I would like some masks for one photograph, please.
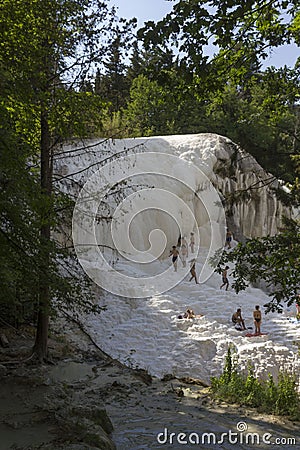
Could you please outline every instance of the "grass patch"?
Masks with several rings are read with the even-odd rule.
[[[287,373],[280,373],[276,384],[271,374],[267,380],[260,380],[255,375],[253,367],[249,365],[247,374],[238,373],[237,365],[234,361],[231,347],[229,347],[225,361],[223,373],[218,377],[211,378],[211,390],[214,397],[229,403],[236,403],[255,408],[259,411],[265,413],[286,416],[294,420],[300,420],[300,399],[297,387],[296,377]]]

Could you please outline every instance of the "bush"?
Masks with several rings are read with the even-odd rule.
[[[249,364],[247,375],[239,373],[237,369],[237,364],[233,357],[232,348],[229,347],[225,361],[223,372],[219,377],[213,377],[211,380],[211,391],[214,397],[230,403],[237,403],[256,408],[261,412],[272,414],[288,416],[294,419],[300,419],[300,398],[297,389],[296,379],[293,375],[286,373],[280,373],[277,385],[275,383],[272,376],[270,374],[267,381],[260,380],[255,375],[253,367]]]

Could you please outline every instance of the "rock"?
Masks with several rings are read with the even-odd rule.
[[[100,426],[95,425],[91,426],[91,422],[90,422],[86,420],[82,421],[84,422],[87,428],[86,429],[88,430],[85,434],[83,438],[86,443],[90,444],[90,446],[96,446],[100,448],[102,450],[116,450],[116,446],[113,442]]]
[[[92,446],[92,448],[90,445],[83,443],[73,443],[69,444],[64,444],[58,445],[60,446],[55,445],[55,450],[101,450],[101,448]],[[49,443],[51,444],[44,444],[43,447],[44,450],[53,450],[53,443]]]
[[[81,443],[79,444],[71,444],[67,446],[62,448],[62,450],[99,450],[99,447],[92,447],[89,445],[83,444],[85,443]]]
[[[71,409],[71,415],[77,416],[81,418],[85,418],[91,421],[95,424],[100,425],[105,432],[109,435],[113,430],[113,426],[111,421],[107,414],[105,409],[93,406],[92,408],[81,406],[76,406]]]
[[[3,376],[7,375],[8,370],[7,369],[4,365],[0,365],[0,378],[5,377]]]
[[[179,381],[183,382],[187,384],[198,385],[205,387],[209,387],[209,384],[202,380],[194,378],[188,377],[182,377],[178,379],[180,380]]]
[[[9,347],[9,342],[5,334],[3,333],[1,333],[0,336],[0,342],[1,346],[5,348]]]
[[[166,382],[172,380],[176,378],[174,374],[165,374],[161,380],[161,381]]]
[[[142,380],[146,385],[151,385],[152,383],[152,377],[146,370],[142,369],[137,369],[135,370],[134,371],[134,375],[138,378]]]
[[[74,417],[68,419],[68,425],[72,427],[78,439],[82,440],[85,444],[89,444],[88,450],[94,447],[99,448],[102,450],[116,450],[116,446],[101,426],[90,420],[83,417]]]

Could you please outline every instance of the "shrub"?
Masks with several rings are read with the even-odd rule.
[[[251,407],[257,408],[260,412],[264,412],[272,414],[289,416],[294,419],[300,419],[300,400],[295,376],[287,373],[280,373],[277,386],[271,374],[266,381],[258,379],[255,375],[254,369],[250,364],[246,375],[238,372],[237,367],[237,362],[233,359],[232,347],[229,347],[225,360],[223,372],[219,377],[213,377],[211,380],[211,391],[214,397],[230,403],[237,403]]]

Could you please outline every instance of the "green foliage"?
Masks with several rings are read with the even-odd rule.
[[[105,55],[116,18],[114,10],[109,11],[105,2],[80,0],[55,1],[51,0],[17,0],[13,2],[5,0],[0,4],[0,25],[1,33],[0,56],[0,82],[1,90],[0,113],[0,157],[1,161],[0,192],[1,222],[0,231],[1,291],[0,296],[1,312],[9,312],[11,318],[37,320],[39,356],[45,357],[49,314],[54,314],[59,309],[82,311],[96,310],[87,278],[78,264],[74,254],[68,249],[64,239],[58,239],[57,231],[63,219],[67,229],[66,219],[73,206],[72,201],[53,187],[53,161],[64,140],[74,137],[84,137],[93,135],[101,129],[103,102],[95,93],[83,89],[89,77],[89,72]]]
[[[104,69],[98,71],[95,82],[95,90],[103,101],[109,102],[109,115],[104,120],[104,130],[106,137],[112,129],[114,135],[125,137],[141,135],[182,134],[208,132],[227,136],[255,157],[264,168],[281,179],[293,183],[295,178],[295,169],[299,151],[299,67],[261,70],[262,60],[272,48],[298,40],[299,17],[293,1],[279,2],[273,5],[263,2],[219,2],[179,1],[174,6],[173,11],[157,24],[150,22],[138,32],[139,40],[132,43],[129,66],[126,67],[120,38],[113,41],[108,55],[104,60]],[[211,51],[211,41],[218,45],[212,57],[204,53],[207,42]],[[178,47],[181,51],[174,51],[174,47]]]
[[[259,58],[267,57],[266,49],[277,47],[298,39],[297,32],[299,28],[298,10],[294,1],[264,2],[251,0],[236,2],[220,1],[192,0],[188,2],[180,0],[174,6],[172,11],[156,24],[148,21],[139,32],[139,36],[149,48],[160,46],[166,48],[178,47],[182,63],[201,76],[204,83],[203,88],[207,88],[217,76],[220,84],[222,73],[223,79],[230,78],[233,74],[241,79],[245,78],[245,70],[259,63]],[[215,71],[209,70],[212,66],[211,60],[205,50],[208,43],[215,46],[216,53],[213,59],[215,64]]]
[[[31,314],[37,303],[35,278],[33,274],[36,268],[33,262],[36,255],[36,250],[33,243],[37,241],[38,235],[36,227],[37,217],[33,210],[33,205],[40,197],[35,178],[26,167],[26,160],[30,149],[20,141],[10,128],[8,114],[0,105],[0,116],[1,120],[0,131],[0,214],[1,221],[0,234],[0,278],[1,282],[0,299],[0,310],[2,314],[6,313],[7,319],[14,319],[16,324],[25,313],[24,309],[27,304],[27,313]]]
[[[4,109],[0,107],[0,115],[1,119],[0,132],[0,214],[1,221],[0,234],[0,315],[15,326],[23,322],[36,322],[39,297],[39,288],[41,277],[46,275],[50,288],[52,301],[49,307],[49,313],[54,314],[57,310],[66,308],[73,311],[98,310],[93,301],[93,296],[89,289],[89,281],[80,268],[74,255],[63,244],[63,240],[59,241],[42,242],[40,235],[40,229],[44,210],[51,212],[46,221],[51,223],[52,229],[58,232],[63,219],[65,228],[67,225],[67,211],[71,212],[73,208],[73,203],[67,196],[58,193],[52,197],[45,199],[41,192],[39,184],[39,174],[29,160],[31,148],[19,139],[17,133],[10,129],[10,123],[8,115]],[[45,257],[50,254],[50,270],[45,270]]]
[[[97,135],[101,131],[103,126],[102,122],[107,109],[107,106],[99,96],[97,96],[90,92],[77,92],[73,90],[67,91],[64,89],[56,89],[56,104],[49,115],[50,129],[52,135],[60,138],[60,140],[66,137],[78,138]]]
[[[299,68],[289,69],[285,67],[279,69],[269,68],[261,73],[259,64],[251,57],[251,48],[243,48],[243,52],[249,51],[243,68],[232,67],[228,76],[225,61],[228,57],[226,52],[220,51],[215,59],[206,62],[205,67],[200,71],[193,71],[169,50],[156,45],[146,50],[140,50],[137,43],[135,43],[127,74],[127,80],[131,95],[127,97],[127,88],[123,90],[123,101],[127,106],[119,111],[117,117],[119,121],[118,129],[122,136],[176,134],[210,132],[227,136],[255,157],[262,166],[277,177],[293,183],[295,178],[296,157],[292,160],[291,156],[299,154],[299,109],[297,105],[299,94]],[[104,84],[109,82],[109,75],[102,74],[100,78]],[[105,123],[106,134],[112,128]]]
[[[165,126],[166,122],[165,117],[167,113],[167,106],[165,94],[163,90],[156,81],[149,81],[144,75],[140,75],[133,81],[130,93],[130,101],[126,109],[123,114],[123,119],[127,128],[131,128],[131,134],[135,136],[148,136],[162,133],[165,134]]]
[[[232,286],[237,293],[245,289],[250,283],[256,282],[265,281],[268,288],[271,299],[266,305],[266,313],[270,311],[275,311],[282,312],[284,302],[289,306],[296,302],[300,283],[299,257],[300,247],[300,227],[299,223],[292,220],[285,219],[284,223],[284,227],[278,235],[252,239],[247,240],[245,243],[239,243],[231,252],[219,252],[210,261],[215,268],[216,272],[221,273],[221,267],[225,265],[229,262],[234,264],[234,268],[231,273],[234,278]]]
[[[238,368],[237,360],[234,364],[232,349],[229,347],[226,358],[223,373],[218,377],[211,378],[211,389],[213,396],[227,402],[236,403],[250,407],[256,408],[261,412],[265,412],[272,414],[288,416],[294,419],[300,419],[300,400],[295,376],[285,373],[279,373],[278,382],[276,385],[271,374],[266,381],[257,379],[253,368],[249,364],[247,375],[238,372]]]
[[[224,87],[223,92],[215,93],[209,97],[209,102],[206,108],[206,117],[205,122],[210,131],[227,136],[256,158],[261,165],[277,177],[292,182],[295,177],[295,165],[291,159],[291,155],[299,153],[299,126],[298,111],[295,105],[298,99],[299,85],[299,78],[295,77],[295,72],[286,68],[276,70],[272,68],[262,73],[256,73],[244,88],[231,81]]]
[[[295,176],[295,165],[291,159],[291,155],[299,155],[299,109],[297,105],[299,98],[299,65],[291,69],[284,67],[279,69],[271,68],[261,72],[262,60],[268,56],[272,49],[292,42],[299,43],[299,13],[294,1],[280,1],[275,3],[254,1],[232,2],[195,1],[179,1],[174,4],[173,10],[157,23],[147,22],[143,28],[138,31],[138,36],[146,49],[140,54],[135,47],[134,55],[136,59],[135,72],[136,76],[142,74],[152,81],[157,81],[162,90],[163,103],[168,111],[168,119],[161,114],[165,134],[170,132],[179,134],[186,133],[212,132],[227,136],[255,157],[262,166],[277,177],[293,183]],[[152,117],[156,117],[157,109],[153,108],[152,114],[148,113],[147,135],[161,133]],[[126,116],[127,121],[138,120],[132,111],[130,117]],[[173,48],[177,48],[176,59],[171,57],[175,52]],[[213,43],[215,47],[215,54],[211,56]],[[210,54],[204,52],[207,47]],[[176,76],[171,76],[173,70]]]
[[[14,0],[3,0],[0,6],[0,82],[1,156],[0,202],[2,218],[0,259],[2,264],[0,271],[3,292],[0,296],[3,305],[13,305],[12,310],[22,309],[22,301],[36,308],[40,280],[48,281],[52,300],[58,305],[80,303],[86,292],[84,287],[81,295],[77,284],[72,284],[73,270],[82,278],[66,249],[52,239],[42,239],[39,233],[47,227],[55,232],[73,203],[51,187],[51,181],[40,190],[41,158],[50,180],[54,154],[66,139],[112,133],[124,136],[211,132],[227,135],[256,157],[262,165],[276,175],[293,182],[295,178],[294,168],[299,162],[299,68],[260,71],[260,64],[266,50],[294,40],[299,43],[299,15],[294,1],[278,2],[270,8],[269,2],[230,2],[178,1],[174,7],[174,11],[158,24],[150,23],[141,32],[145,45],[141,52],[135,42],[129,68],[124,61],[131,44],[135,21],[116,23],[115,11],[109,11],[106,2],[81,0]],[[296,225],[292,230],[284,230],[277,239],[253,240],[222,256],[221,263],[237,262],[235,270],[235,288],[237,292],[251,282],[263,278],[270,285],[272,301],[267,307],[280,310],[282,301],[293,302],[297,291],[299,266],[297,256],[299,231]],[[210,59],[204,52],[209,33],[218,46],[217,53]],[[292,191],[299,203],[299,184],[297,178]],[[288,12],[284,21],[280,20],[279,11]],[[174,55],[173,45],[181,50]],[[240,193],[241,200],[250,193]],[[91,78],[98,67],[96,79]]]
[[[132,43],[132,33],[135,26],[135,18],[123,27],[123,29],[116,28],[112,41],[109,45],[105,56],[102,61],[103,67],[103,72],[98,68],[95,80],[94,91],[101,100],[108,103],[109,111],[110,115],[118,111],[126,105],[129,95],[130,82],[126,75],[126,66],[124,62],[123,54],[127,55],[128,49]]]

